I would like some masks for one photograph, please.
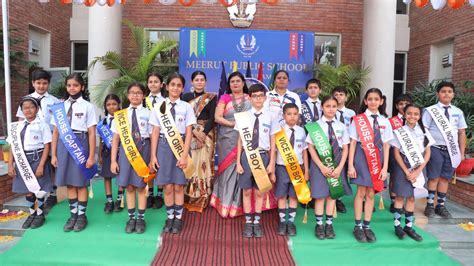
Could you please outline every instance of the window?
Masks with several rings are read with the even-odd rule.
[[[335,66],[339,65],[340,59],[340,35],[321,34],[315,33],[315,50],[314,54],[315,58],[314,63],[317,64],[329,64]]]
[[[406,52],[397,52],[399,53],[395,53],[394,76],[394,81],[393,102],[393,108],[392,113],[396,115],[397,111],[395,107],[395,99],[406,91],[406,68],[407,56]]]
[[[156,58],[158,62],[156,65],[156,70],[165,76],[171,73],[179,71],[178,70],[179,47],[179,30],[175,29],[147,29],[146,31],[150,42],[155,43],[162,40],[175,40],[178,44],[175,48],[167,52],[163,52],[158,54]]]
[[[407,15],[408,8],[407,4],[405,4],[403,0],[397,0],[396,13],[397,14],[403,15]]]
[[[71,64],[72,72],[84,72],[87,70],[88,64],[88,43],[73,42],[72,45],[72,60]]]

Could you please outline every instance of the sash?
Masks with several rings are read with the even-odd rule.
[[[65,112],[64,102],[61,102],[50,106],[58,129],[60,139],[65,146],[68,152],[74,160],[80,169],[86,179],[92,179],[97,171],[97,167],[98,166],[94,165],[90,168],[86,168],[86,164],[89,154],[85,152],[83,146],[74,133],[67,119],[66,110]],[[62,158],[58,158],[59,160],[64,159]]]
[[[155,177],[155,173],[150,173],[149,168],[145,162],[137,148],[132,136],[130,124],[128,117],[128,109],[126,108],[121,110],[114,113],[114,115],[119,136],[120,136],[121,144],[128,160],[132,166],[138,176],[143,177],[145,183],[151,180]]]
[[[301,106],[301,114],[303,122],[303,124],[309,123],[313,121],[312,120],[314,116],[311,111],[311,110],[306,101],[304,101]]]
[[[146,97],[145,98],[145,102],[146,106],[149,110],[153,110],[153,105],[151,100],[149,96],[148,96]]]
[[[112,143],[113,133],[110,128],[107,124],[99,123],[98,123],[97,127],[97,131],[104,143],[109,150],[111,150]]]
[[[413,169],[424,163],[424,158],[419,148],[417,141],[414,139],[412,134],[408,131],[407,131],[405,127],[399,127],[398,129],[394,130],[394,132],[399,142],[404,153],[408,160],[410,165],[410,169]],[[413,187],[422,188],[425,182],[423,173],[421,172],[417,178],[415,183],[413,183]]]
[[[270,180],[267,173],[258,148],[256,149],[252,149],[252,137],[253,133],[252,126],[250,121],[249,112],[242,112],[236,113],[234,115],[237,127],[242,141],[242,145],[244,149],[251,171],[260,192],[264,193],[269,191],[272,187]]]
[[[330,144],[326,135],[320,125],[316,122],[312,122],[305,125],[305,129],[306,128],[312,140],[320,159],[325,166],[331,169],[335,169],[337,166],[337,162],[334,160],[332,148]],[[326,178],[329,187],[331,198],[337,199],[344,195],[344,191],[341,179],[341,176],[336,178]]]
[[[389,119],[391,125],[393,130],[395,130],[403,126],[403,120],[399,118],[397,114],[396,116],[394,116],[390,118]]]
[[[162,113],[157,105],[154,107],[161,125],[161,130],[166,138],[167,141],[176,159],[179,160],[181,156],[184,151],[184,143],[181,134],[176,126],[175,122],[169,109],[167,107],[165,113]],[[195,167],[192,159],[190,155],[188,155],[187,160],[187,167],[183,171],[186,178],[190,179],[194,176],[195,172]],[[161,103],[166,105],[166,102]]]
[[[25,123],[22,121],[18,122],[11,123],[10,134],[12,140],[11,143],[11,149],[13,156],[21,177],[25,184],[28,190],[33,193],[39,198],[43,198],[48,192],[42,191],[37,179],[28,161],[23,149],[21,141],[20,130],[18,130],[19,125]]]
[[[295,190],[298,199],[301,203],[306,204],[311,201],[311,197],[310,190],[304,176],[303,172],[301,168],[294,150],[289,141],[283,128],[276,134],[276,145],[281,155],[285,165],[287,171]]]
[[[457,142],[457,138],[453,132],[452,126],[446,116],[435,106],[431,106],[426,109],[432,117],[437,127],[440,131],[446,144],[451,161],[452,168],[457,168],[461,162],[462,159],[460,155],[460,151],[459,146]]]
[[[373,187],[376,193],[384,191],[384,182],[381,180],[379,180],[380,173],[382,168],[379,151],[374,143],[374,133],[369,121],[365,114],[361,114],[354,117],[355,124],[359,138],[360,138],[361,145],[365,155],[373,184]]]
[[[196,98],[191,101],[190,103],[192,106],[194,110],[196,118],[198,118],[200,114],[207,104],[213,99],[215,95],[214,94],[206,93],[200,96],[198,101],[196,101]]]

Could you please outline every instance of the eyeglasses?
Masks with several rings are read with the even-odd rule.
[[[129,92],[128,95],[135,96],[142,96],[143,94],[143,92]]]
[[[266,96],[264,95],[266,94],[253,94],[252,93],[251,98],[258,99],[260,99]]]

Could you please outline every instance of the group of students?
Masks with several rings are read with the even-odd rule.
[[[236,168],[245,218],[243,237],[262,237],[261,215],[265,192],[273,188],[278,202],[279,225],[276,232],[281,235],[296,236],[295,218],[298,201],[306,203],[313,198],[316,223],[315,236],[319,239],[335,239],[333,223],[335,207],[344,195],[352,195],[351,183],[358,186],[354,202],[355,227],[352,233],[359,242],[375,242],[376,237],[370,226],[374,205],[374,195],[390,186],[395,233],[401,239],[407,235],[420,242],[423,238],[413,230],[414,189],[423,187],[427,176],[428,200],[425,213],[429,218],[437,214],[448,219],[450,215],[445,206],[447,188],[454,170],[464,157],[466,124],[462,111],[451,104],[455,92],[453,83],[441,82],[437,87],[439,103],[424,109],[412,104],[409,96],[403,95],[396,100],[397,115],[388,120],[385,110],[386,98],[378,88],[372,88],[365,93],[358,116],[353,110],[346,108],[347,92],[345,87],[335,87],[331,95],[320,100],[321,82],[312,78],[306,85],[307,99],[302,102],[297,94],[281,87],[269,92],[262,84],[244,85],[244,94],[251,107],[244,110],[232,99],[235,111],[234,130],[238,131]],[[82,231],[87,225],[86,213],[89,182],[95,166],[96,130],[101,137],[99,156],[107,197],[105,212],[122,211],[124,189],[129,217],[124,230],[128,233],[143,233],[145,229],[145,210],[163,198],[168,216],[162,232],[179,233],[183,228],[184,190],[195,167],[189,155],[196,115],[191,105],[181,99],[185,83],[184,77],[177,73],[171,74],[166,81],[166,98],[161,93],[162,76],[153,72],[147,78],[147,87],[135,81],[127,87],[128,108],[120,110],[120,98],[112,94],[107,96],[104,102],[105,118],[98,124],[92,104],[81,97],[86,85],[80,75],[72,74],[66,78],[67,97],[62,102],[47,93],[50,77],[46,71],[38,70],[32,74],[35,93],[22,98],[17,116],[23,120],[13,123],[7,140],[12,146],[9,164],[9,174],[16,177],[13,184],[13,192],[25,193],[31,214],[24,224],[24,228],[38,228],[45,222],[44,203],[45,193],[50,192],[50,198],[55,196],[55,186],[66,186],[71,214],[64,227],[64,231]],[[146,186],[159,186],[159,194],[155,202],[148,197]],[[289,75],[285,70],[278,70],[275,83],[288,83]],[[239,72],[230,74],[228,83],[246,82]],[[114,175],[119,189],[116,202],[112,197],[111,180]],[[49,153],[52,166],[56,169],[54,180],[49,165]],[[25,160],[31,169],[19,171]],[[405,214],[405,227],[401,228],[401,216]],[[390,185],[385,183],[390,169]],[[206,77],[200,70],[192,79],[199,75]],[[255,206],[251,206],[254,192]],[[232,98],[227,93],[221,97]]]

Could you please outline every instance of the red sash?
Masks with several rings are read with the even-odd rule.
[[[374,189],[376,193],[384,191],[384,183],[381,179],[380,181],[379,178],[382,168],[379,151],[374,143],[374,133],[371,125],[366,115],[365,114],[361,114],[354,117],[354,119],[358,135],[360,139],[361,145],[365,155],[372,180]]]
[[[403,120],[397,115],[395,116],[394,116],[390,118],[389,119],[390,122],[393,130],[395,130],[403,126]]]

